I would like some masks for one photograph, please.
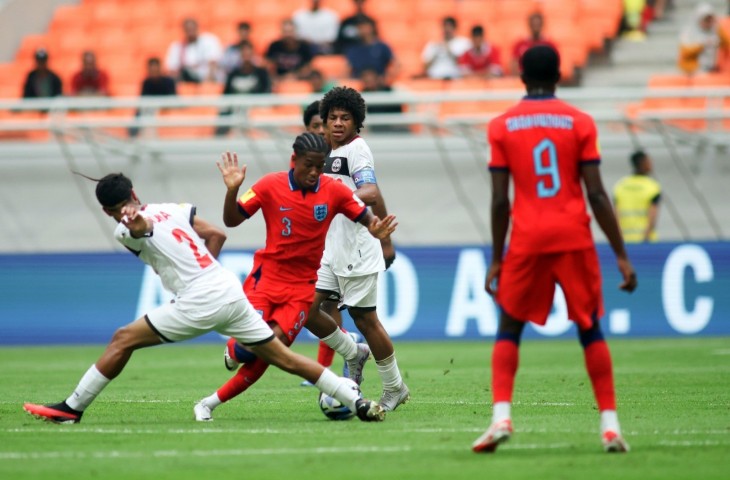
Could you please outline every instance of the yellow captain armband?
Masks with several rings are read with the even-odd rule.
[[[238,200],[239,204],[243,204],[247,202],[256,196],[256,193],[250,188],[241,196],[240,196]]]

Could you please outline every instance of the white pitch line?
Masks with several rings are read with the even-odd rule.
[[[122,451],[118,450],[83,452],[49,451],[27,452],[0,452],[0,460],[65,459],[83,459],[156,458],[189,457],[252,456],[312,455],[325,454],[373,453],[388,454],[421,451],[459,451],[470,452],[469,444],[447,447],[440,446],[436,447],[386,446],[321,447],[303,448],[241,449],[211,450],[194,450],[190,451],[172,450],[140,451]],[[567,442],[558,444],[515,444],[501,447],[505,450],[544,450],[563,449],[571,446]]]

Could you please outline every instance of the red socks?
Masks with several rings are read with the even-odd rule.
[[[616,410],[616,405],[611,356],[607,345],[604,340],[598,340],[591,343],[584,348],[584,354],[587,371],[591,381],[594,393],[598,406],[599,411],[610,410]]]
[[[512,398],[514,383],[519,361],[519,345],[512,340],[498,339],[494,346],[492,356],[492,382],[493,402],[511,402]]]
[[[318,355],[317,360],[319,364],[325,367],[329,367],[332,365],[335,353],[335,351],[326,344],[320,340],[319,344]]]
[[[217,393],[221,402],[225,402],[242,393],[255,383],[265,372],[269,365],[260,359],[257,359],[250,363],[243,364],[231,379],[218,389]]]

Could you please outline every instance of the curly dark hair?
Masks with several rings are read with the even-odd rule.
[[[95,192],[97,199],[102,206],[107,207],[113,207],[124,201],[130,200],[132,196],[133,185],[130,179],[121,173],[113,173],[105,176],[98,181]]]
[[[303,121],[305,127],[309,127],[309,125],[315,115],[319,115],[320,105],[320,101],[315,101],[306,107],[303,113]]]
[[[366,108],[364,100],[359,92],[352,88],[344,86],[345,87],[336,87],[326,93],[320,103],[320,115],[324,123],[327,124],[329,112],[334,109],[341,109],[350,113],[353,117],[357,133],[359,133],[364,121],[366,114]]]

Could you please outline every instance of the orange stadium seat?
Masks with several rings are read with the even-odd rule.
[[[59,5],[54,11],[49,27],[49,31],[59,31],[61,32],[69,30],[87,30],[93,22],[92,11],[87,5]]]
[[[312,68],[320,71],[324,74],[325,78],[343,79],[348,78],[350,69],[347,59],[342,55],[331,55],[327,56],[315,56],[311,63]]]
[[[528,16],[536,11],[541,10],[540,3],[534,0],[505,0],[497,2],[499,6],[499,17],[502,22],[510,22],[514,21],[524,24]]]
[[[275,85],[274,92],[282,94],[307,94],[312,93],[312,87],[310,83],[302,80],[297,80],[285,79],[276,83]]]
[[[488,29],[488,25],[497,23],[499,16],[499,7],[498,2],[478,0],[462,0],[456,3],[455,15],[460,25],[470,27],[477,24],[480,24]]]
[[[376,21],[387,20],[394,20],[413,21],[413,13],[418,0],[368,0],[365,5],[364,9],[367,14],[372,16]]]
[[[251,17],[252,24],[255,26],[259,20],[276,21],[281,22],[282,20],[291,18],[293,13],[303,5],[297,0],[279,0],[277,1],[259,1],[254,3],[249,10]]]
[[[456,14],[456,2],[453,0],[419,0],[414,4],[415,9],[409,12],[403,12],[415,17],[418,23],[429,22],[437,22],[448,16],[454,17]]]

